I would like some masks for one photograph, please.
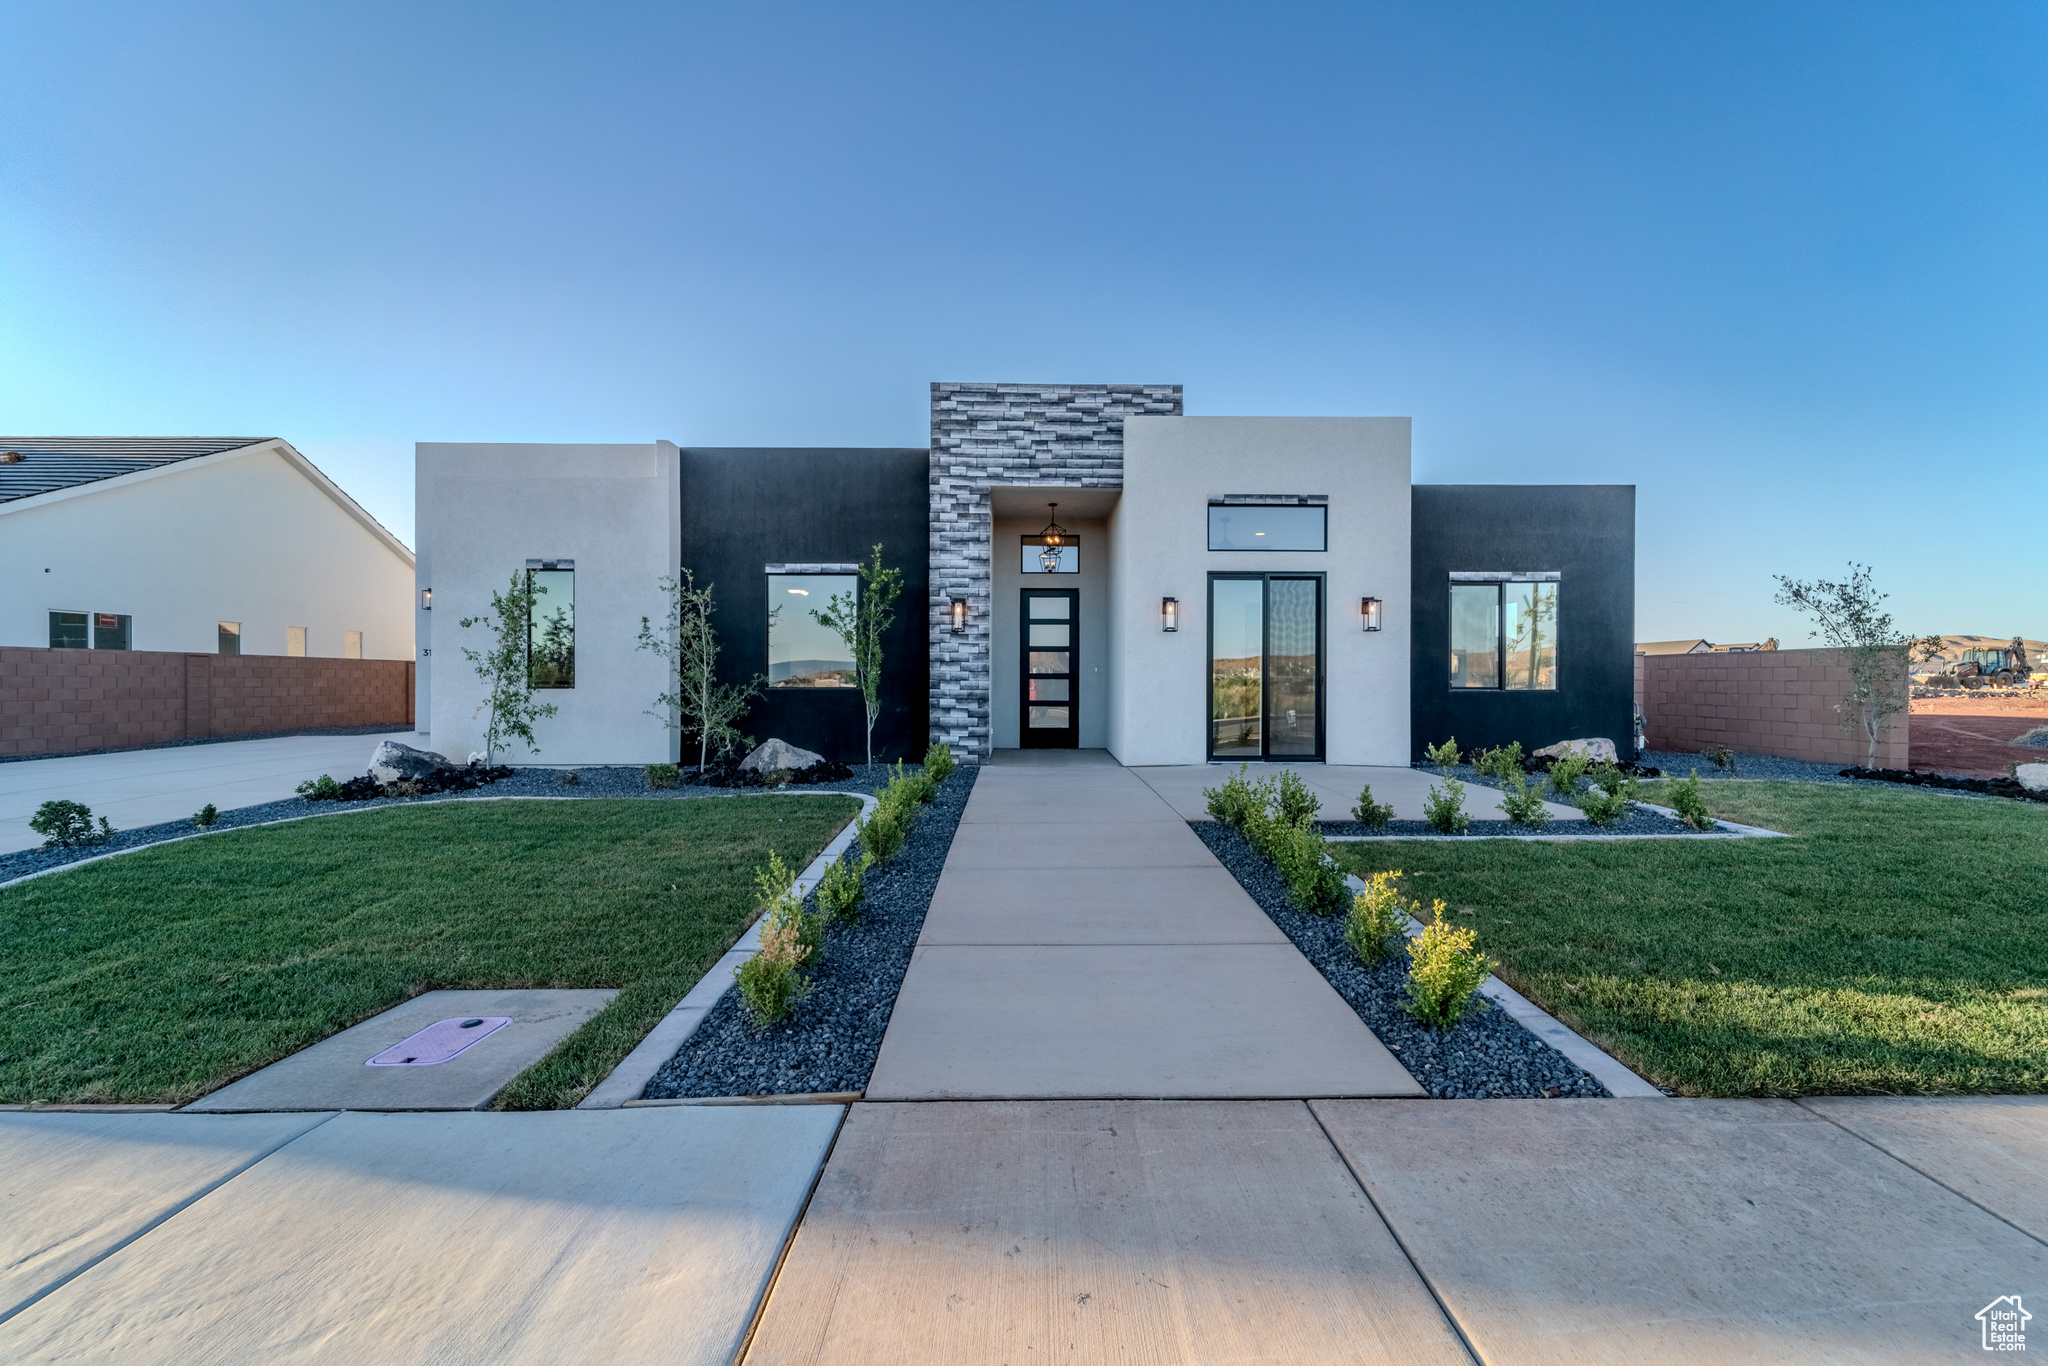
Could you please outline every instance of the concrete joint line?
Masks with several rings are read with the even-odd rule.
[[[807,1213],[824,1172],[828,1167],[850,1114],[850,1105],[842,1108],[830,1142],[816,1167],[804,1197],[785,1232],[777,1258],[759,1293],[737,1352],[732,1359],[734,1366],[744,1363]]]
[[[733,971],[759,950],[765,918],[757,916],[748,930],[644,1038],[575,1108],[580,1109],[614,1109],[638,1098],[655,1074],[687,1041],[704,1018],[737,983]],[[800,796],[854,796],[861,802],[861,811],[798,876],[794,885],[798,897],[809,895],[831,865],[844,855],[856,838],[856,821],[872,814],[878,805],[876,797],[861,793],[812,792],[781,794]]]
[[[1411,1249],[1400,1231],[1382,1208],[1340,1144],[1333,1138],[1313,1102],[1303,1101],[1310,1115],[1368,1203],[1396,1243],[1404,1257],[1471,1359],[1480,1366],[1485,1366],[1486,1361],[1449,1307],[1443,1296]]]
[[[2048,1240],[2017,1224],[1965,1192],[1947,1183],[1937,1176],[1887,1148],[1876,1140],[1849,1127],[1823,1110],[1816,1109],[1806,1103],[1807,1098],[1793,1098],[1793,1102],[1808,1113],[1829,1122],[1846,1134],[1863,1143],[1920,1175],[2031,1240],[2048,1247]]]
[[[335,1117],[335,1111],[308,1127],[278,1141],[191,1195],[73,1271],[11,1307],[0,1311],[0,1324],[5,1322],[104,1262],[286,1146],[305,1136]]]
[[[1616,1098],[1668,1098],[1664,1092],[1493,975],[1488,977],[1478,991],[1523,1027],[1596,1078]],[[1410,916],[1407,933],[1412,938],[1422,934],[1423,923]],[[1347,875],[1346,884],[1355,892],[1365,891],[1365,883],[1354,875]]]

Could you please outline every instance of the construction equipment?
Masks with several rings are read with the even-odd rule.
[[[2008,647],[1995,649],[1970,649],[1963,651],[1959,660],[1936,681],[1943,684],[1966,688],[1993,687],[2007,687],[2026,684],[2029,679],[2029,662],[2022,641],[2016,636]]]

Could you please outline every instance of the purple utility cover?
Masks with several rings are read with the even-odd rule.
[[[470,1016],[438,1021],[368,1060],[365,1066],[430,1066],[451,1060],[488,1035],[511,1023],[510,1017],[476,1017]]]

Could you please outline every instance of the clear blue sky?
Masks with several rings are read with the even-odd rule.
[[[1805,638],[1771,596],[1772,572],[1813,575],[1866,559],[1910,628],[2048,636],[2042,556],[2048,489],[2048,8],[2038,3],[1103,6],[82,5],[4,2],[0,23],[0,431],[285,435],[408,538],[414,440],[674,440],[687,444],[924,445],[930,379],[1182,382],[1190,414],[1412,414],[1419,481],[1637,483],[1640,637]]]

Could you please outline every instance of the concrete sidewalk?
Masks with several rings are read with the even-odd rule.
[[[43,841],[27,824],[42,802],[59,798],[84,803],[119,829],[131,829],[190,817],[209,802],[223,810],[291,798],[299,784],[327,773],[340,780],[366,772],[370,755],[384,738],[418,746],[422,737],[396,730],[386,735],[292,736],[0,763],[0,854],[40,847]]]
[[[979,775],[946,863],[867,1090],[869,1099],[1368,1096],[1422,1094],[1422,1089],[1190,831],[1178,812],[1100,750],[1005,753]]]

